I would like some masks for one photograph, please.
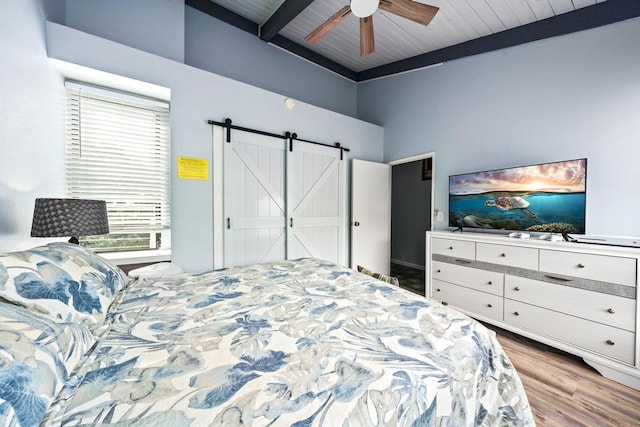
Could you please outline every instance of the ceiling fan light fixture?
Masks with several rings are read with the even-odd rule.
[[[379,0],[351,0],[351,11],[356,17],[361,18],[367,17],[372,15],[378,8]]]

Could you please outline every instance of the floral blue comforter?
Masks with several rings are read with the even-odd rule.
[[[45,415],[44,424],[71,426],[105,424],[164,426],[433,426],[508,426],[535,425],[519,377],[493,335],[479,323],[444,306],[343,267],[310,258],[222,270],[195,276],[182,276],[157,282],[137,281],[113,304],[107,318],[111,328],[98,338],[93,353],[71,375]]]

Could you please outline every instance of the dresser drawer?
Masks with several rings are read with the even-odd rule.
[[[538,249],[532,248],[504,245],[494,244],[478,243],[476,250],[476,259],[479,261],[534,270],[538,270]]]
[[[459,308],[468,312],[478,314],[498,320],[502,320],[504,299],[499,296],[478,291],[444,282],[433,280],[432,285],[432,298],[452,306],[454,308]]]
[[[630,286],[636,286],[636,260],[632,258],[617,257],[591,254],[548,250],[540,250],[540,270],[545,272],[588,279]]]
[[[633,332],[637,329],[635,315],[636,309],[636,303],[634,299],[617,296],[550,283],[507,275],[505,275],[505,297],[511,299],[600,323]]]
[[[475,242],[455,240],[451,239],[434,238],[431,240],[432,246],[432,253],[437,254],[472,260],[475,260]]]
[[[500,273],[483,270],[447,263],[436,261],[432,261],[432,279],[451,283],[501,296],[503,295],[503,282],[504,274]]]
[[[584,349],[629,364],[633,364],[635,359],[635,333],[560,313],[520,302],[507,299],[505,303],[504,321],[508,323]]]

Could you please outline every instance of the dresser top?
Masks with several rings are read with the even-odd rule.
[[[542,240],[535,236],[526,239],[510,237],[506,235],[491,233],[448,231],[427,231],[427,236],[431,235],[432,237],[437,238],[484,243],[526,247],[542,249],[599,254],[640,258],[640,248],[619,246],[603,244],[592,244],[575,242]]]

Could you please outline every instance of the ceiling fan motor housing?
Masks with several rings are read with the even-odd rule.
[[[362,18],[370,16],[378,9],[379,0],[351,0],[351,10],[353,14],[357,17]]]

